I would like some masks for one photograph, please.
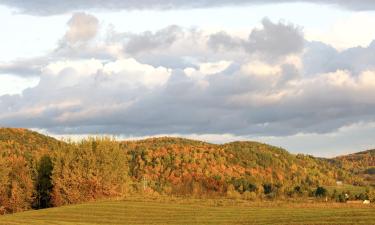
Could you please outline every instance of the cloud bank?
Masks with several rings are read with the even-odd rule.
[[[278,0],[280,1],[272,0],[198,0],[194,1],[176,0],[132,0],[128,1],[118,0],[95,1],[85,0],[67,0],[63,1],[43,0],[26,1],[20,0],[0,0],[0,4],[6,5],[18,9],[20,12],[37,15],[49,15],[58,14],[80,10],[95,9],[120,10],[123,9],[127,10],[142,9],[155,9],[159,10],[172,9],[201,8],[229,6],[233,6],[277,3],[300,2],[323,4],[342,7],[351,10],[366,11],[375,9],[375,2],[371,0],[363,0],[359,1],[351,0],[334,0],[330,1],[316,0]]]
[[[305,41],[301,27],[288,23],[262,20],[259,27],[249,31],[248,38],[242,38],[225,31],[213,33],[198,29],[190,29],[173,25],[155,32],[147,31],[140,33],[120,33],[114,29],[100,28],[97,17],[82,13],[75,13],[68,22],[67,32],[61,39],[55,51],[44,57],[14,61],[0,66],[0,70],[10,72],[21,77],[33,73],[41,79],[37,86],[24,90],[22,94],[0,96],[0,123],[4,126],[36,128],[59,134],[76,134],[99,133],[139,136],[161,134],[229,134],[239,136],[287,136],[304,133],[324,134],[339,130],[352,124],[375,122],[375,97],[373,93],[375,82],[374,43],[365,48],[354,48],[339,52],[325,43]],[[100,29],[106,29],[105,38],[98,35]]]

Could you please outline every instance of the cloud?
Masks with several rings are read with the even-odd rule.
[[[246,44],[247,50],[249,52],[255,52],[258,54],[274,57],[273,56],[279,57],[280,56],[296,53],[299,53],[303,48],[304,40],[303,35],[300,28],[296,27],[292,24],[285,24],[281,22],[276,24],[272,22],[268,19],[263,19],[262,22],[263,29],[254,29],[251,33]]]
[[[253,29],[246,41],[229,35],[224,32],[219,32],[210,36],[207,44],[213,49],[226,51],[231,50],[243,50],[250,54],[256,54],[260,56],[272,59],[278,58],[286,55],[299,53],[303,50],[304,44],[304,39],[302,29],[292,24],[286,24],[282,22],[274,23],[266,18],[262,20],[262,27]]]
[[[19,76],[23,76],[22,67],[33,68],[40,78],[39,83],[20,94],[0,96],[0,125],[35,128],[58,134],[75,134],[100,133],[139,136],[177,133],[183,135],[212,135],[229,134],[237,137],[282,136],[291,136],[301,133],[327,134],[357,123],[369,123],[375,121],[375,99],[372,93],[375,86],[375,70],[373,60],[374,45],[340,51],[320,42],[305,41],[301,30],[298,26],[283,22],[273,22],[264,18],[259,27],[249,31],[248,38],[242,38],[223,30],[217,33],[202,30],[170,26],[158,31],[137,33],[120,33],[110,29],[102,40],[98,34],[100,27],[79,33],[73,32],[72,39],[65,35],[62,40],[70,44],[60,45],[56,50],[33,63],[33,59],[11,62],[13,72],[21,71]],[[74,14],[70,21],[78,20],[91,22],[71,22],[67,33],[88,23],[99,24],[96,18],[86,14]]]
[[[126,9],[124,10],[145,9],[156,9],[160,10],[171,9],[202,8],[212,7],[231,6],[262,4],[297,2],[304,2],[330,5],[343,7],[351,10],[366,11],[375,9],[375,3],[371,0],[353,1],[355,0],[336,0],[332,1],[314,0],[283,0],[279,1],[273,0],[219,0],[221,1],[207,0],[188,1],[178,0],[144,0],[132,1],[114,0],[100,1],[78,0],[67,0],[63,1],[43,0],[25,1],[19,0],[1,0],[0,3],[1,4],[16,8],[22,12],[37,15],[49,15],[58,14],[80,10],[95,9],[117,10]]]
[[[317,73],[321,73],[334,72],[338,70],[346,70],[351,71],[355,74],[357,74],[367,70],[371,70],[375,69],[375,64],[373,60],[372,60],[375,56],[375,42],[372,42],[369,46],[365,47],[356,47],[343,50],[339,51],[332,47],[326,44],[319,42],[308,42],[306,45],[305,52],[302,59],[304,66],[304,73],[307,75],[313,75]]]
[[[79,42],[84,42],[88,41],[96,36],[98,32],[99,21],[96,17],[85,13],[80,12],[78,13],[74,13],[68,23],[69,28],[65,35],[64,40],[69,43],[71,44],[75,44]]]
[[[299,76],[290,76],[290,69],[293,65],[283,62],[277,65],[260,62],[246,64],[231,72],[223,67],[213,75],[210,70],[200,69],[199,73],[204,75],[193,78],[181,71],[142,64],[130,58],[106,63],[94,60],[55,62],[45,67],[38,85],[23,92],[22,96],[4,96],[0,98],[0,108],[4,109],[0,115],[0,123],[9,126],[22,126],[43,128],[56,133],[109,133],[129,135],[153,135],[162,133],[201,134],[213,134],[228,133],[236,135],[281,136],[299,133],[327,133],[360,121],[374,121],[375,99],[372,94],[375,84],[375,71],[367,71],[355,76],[347,71],[339,71],[317,75],[310,78]],[[204,68],[208,65],[202,64],[199,68]],[[224,65],[221,61],[215,65]]]
[[[68,29],[56,49],[47,55],[31,59],[24,59],[0,64],[0,73],[13,73],[19,76],[35,76],[48,62],[66,59],[89,59],[112,60],[123,57],[131,57],[142,63],[157,67],[164,66],[174,69],[198,68],[196,63],[203,60],[207,62],[226,61],[235,61],[240,63],[250,57],[260,57],[269,60],[277,60],[288,55],[298,54],[303,50],[304,44],[303,34],[300,27],[281,22],[275,23],[267,19],[263,19],[260,27],[252,30],[247,39],[239,38],[223,31],[216,33],[212,33],[195,28],[185,28],[174,25],[153,32],[147,31],[140,33],[116,32],[113,27],[100,35],[98,19],[91,15],[83,13],[74,13],[68,23]],[[224,35],[226,40],[222,39]]]
[[[143,51],[147,51],[160,50],[173,44],[180,36],[184,34],[182,28],[175,25],[173,25],[158,31],[154,33],[148,31],[141,34],[124,34],[124,39],[128,40],[125,47],[125,52],[132,54],[136,54]]]
[[[245,40],[242,40],[242,39],[230,36],[230,35],[223,31],[210,35],[208,43],[208,45],[212,48],[216,50],[227,50],[234,49],[238,50],[238,49],[243,47]]]
[[[1,75],[2,74],[9,74],[21,77],[28,77],[39,76],[42,65],[47,62],[43,57],[42,58],[26,59],[19,59],[12,62],[2,63],[0,63],[0,77]]]
[[[375,23],[375,19],[371,13],[363,12],[357,12],[355,13],[351,13],[350,16],[340,19],[331,24],[328,29],[311,29],[306,32],[306,38],[309,40],[319,40],[323,42],[333,46],[337,49],[342,50],[352,47],[362,46],[364,47],[369,45],[373,40],[375,36],[375,30],[367,29]]]

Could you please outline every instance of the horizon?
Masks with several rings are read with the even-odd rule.
[[[375,148],[375,96],[372,92],[375,88],[375,30],[369,29],[375,22],[375,3],[370,1],[335,1],[331,2],[306,0],[295,1],[253,0],[224,1],[201,0],[194,3],[174,0],[164,0],[154,1],[144,0],[133,2],[114,0],[93,3],[87,0],[56,2],[39,0],[31,2],[0,0],[0,9],[2,33],[0,47],[0,127],[22,127],[55,137],[114,136],[127,139],[167,136],[194,139],[218,144],[244,140],[256,141],[280,147],[292,153],[307,154],[320,157],[334,157]]]

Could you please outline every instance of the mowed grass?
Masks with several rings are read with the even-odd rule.
[[[265,203],[243,204],[215,202],[203,200],[198,200],[191,202],[168,201],[146,200],[136,200],[108,201],[68,206],[56,208],[18,213],[11,215],[0,216],[0,224],[14,225],[23,224],[31,225],[35,224],[39,225],[66,224],[78,225],[99,224],[109,224],[113,225],[120,224],[197,224],[364,224],[368,225],[375,224],[375,207],[372,205],[368,206],[360,205],[336,204],[330,203],[326,204],[320,203],[309,204],[297,203]]]

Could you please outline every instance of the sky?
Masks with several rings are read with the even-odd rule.
[[[120,139],[136,139],[158,136],[178,136],[219,143],[241,140],[254,140],[282,147],[292,152],[329,157],[375,148],[375,28],[375,1],[335,0],[331,1],[287,0],[203,0],[193,1],[171,0],[105,1],[71,0],[57,2],[50,0],[23,1],[17,0],[0,0],[0,126],[29,128],[52,136],[78,138],[89,135],[113,135]]]

